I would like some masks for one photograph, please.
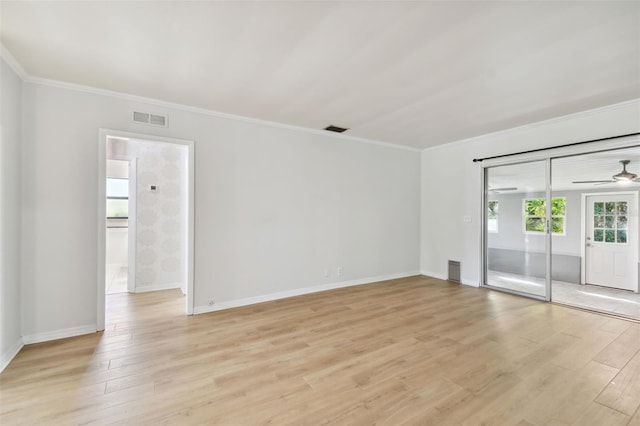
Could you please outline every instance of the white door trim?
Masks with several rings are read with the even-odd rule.
[[[188,212],[187,279],[186,314],[193,315],[194,305],[194,252],[195,186],[194,153],[195,145],[194,141],[163,137],[102,128],[99,129],[98,146],[98,216],[97,220],[98,226],[97,292],[97,330],[104,330],[105,326],[105,267],[106,219],[106,150],[108,137],[116,137],[133,139],[151,142],[161,142],[182,145],[188,147]],[[131,272],[131,262],[129,268]]]
[[[639,195],[637,190],[635,191],[620,191],[606,192],[584,193],[581,194],[581,262],[581,276],[580,283],[584,285],[586,282],[586,243],[587,223],[586,214],[587,216],[586,201],[587,197],[592,196],[617,195],[629,195],[633,196],[634,204],[634,208],[637,214],[629,215],[629,219],[635,221],[637,230],[639,223],[638,213],[639,205]],[[637,265],[639,260],[638,256],[640,252],[640,235],[635,236],[638,243],[636,247],[635,258],[636,266],[633,270],[633,276],[636,282],[638,281],[638,269]]]

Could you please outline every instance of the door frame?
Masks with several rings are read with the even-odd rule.
[[[98,133],[98,185],[97,196],[98,207],[97,211],[98,237],[97,282],[97,331],[105,330],[105,305],[106,299],[105,290],[106,216],[106,156],[107,138],[112,137],[124,139],[133,139],[148,142],[160,142],[186,146],[188,150],[188,175],[187,230],[187,256],[186,315],[193,315],[194,309],[194,263],[195,187],[195,167],[194,153],[195,145],[194,141],[145,134],[141,134],[118,130],[99,128]],[[131,253],[128,258],[131,260]]]
[[[586,256],[587,215],[586,200],[588,196],[628,195],[633,196],[633,207],[636,213],[633,215],[629,215],[629,219],[633,218],[632,220],[635,222],[636,230],[639,230],[638,226],[640,225],[638,216],[639,204],[639,190],[630,190],[628,191],[618,191],[606,192],[584,193],[581,194],[581,258],[581,277],[580,282],[582,285],[586,285],[586,265],[587,261]],[[635,236],[636,240],[635,257],[634,261],[636,266],[633,270],[633,274],[632,276],[637,283],[638,279],[638,268],[640,248],[640,233],[637,232]]]

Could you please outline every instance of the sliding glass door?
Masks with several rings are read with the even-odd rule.
[[[484,286],[546,300],[550,299],[550,284],[547,272],[550,268],[550,244],[549,229],[561,228],[563,206],[560,200],[551,199],[547,190],[550,172],[549,160],[489,167],[484,169],[484,259]]]
[[[593,146],[593,151],[578,153],[571,147],[544,158],[537,154],[529,155],[530,160],[505,164],[506,159],[488,158],[494,163],[483,163],[483,286],[494,289],[640,320],[640,146],[638,137],[621,145]]]
[[[552,198],[562,201],[561,221],[553,232],[552,277],[552,301],[559,303],[640,320],[639,253],[640,238],[639,229],[638,206],[640,194],[640,147],[633,146],[622,149],[615,149],[552,159]]]

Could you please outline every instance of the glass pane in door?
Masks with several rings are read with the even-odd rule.
[[[546,257],[547,237],[546,231],[547,223],[551,224],[554,233],[564,232],[564,223],[565,205],[562,199],[552,199],[552,218],[547,219],[546,190],[546,161],[536,161],[527,163],[492,167],[485,169],[486,194],[485,199],[485,285],[540,298],[547,298],[547,261]]]

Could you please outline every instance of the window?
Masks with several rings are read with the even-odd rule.
[[[108,219],[128,219],[128,179],[116,178],[107,178],[106,192],[107,194],[106,207]]]
[[[593,239],[595,242],[614,243],[622,244],[627,243],[628,213],[628,209],[627,202],[594,202],[594,215],[593,219],[594,229]]]
[[[491,233],[498,233],[498,225],[499,205],[499,201],[487,201],[487,231]]]
[[[544,198],[537,198],[533,199],[524,199],[524,233],[544,233],[545,229],[546,215],[546,204]],[[552,233],[558,235],[565,235],[566,198],[553,198],[551,208],[552,217],[551,222]]]

